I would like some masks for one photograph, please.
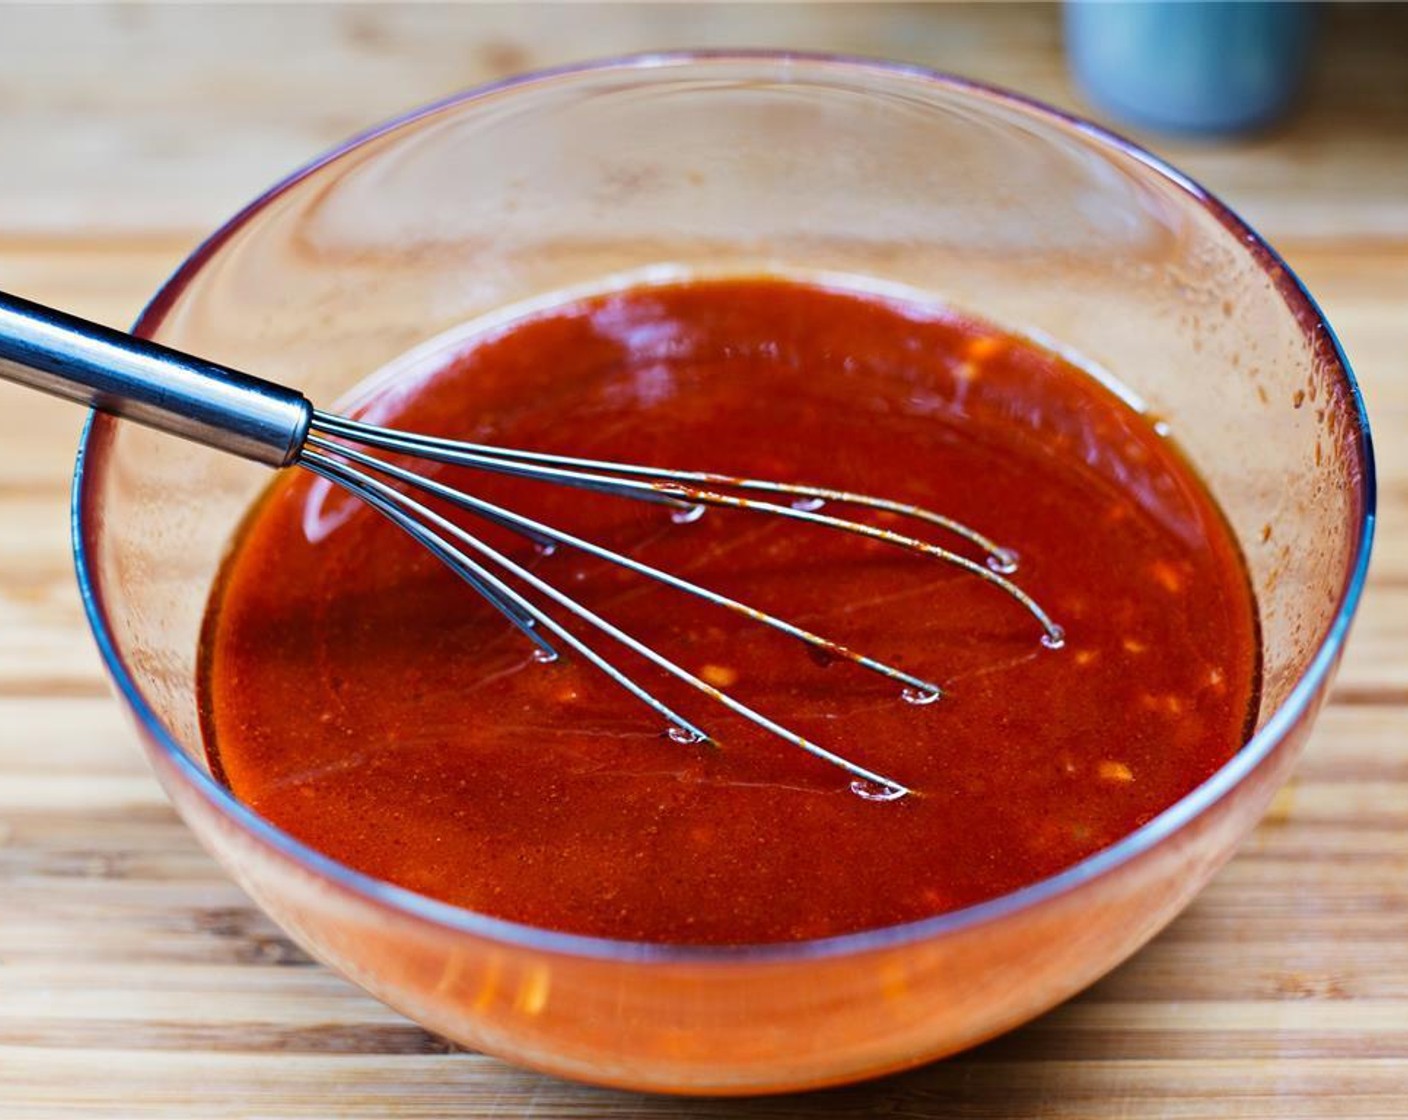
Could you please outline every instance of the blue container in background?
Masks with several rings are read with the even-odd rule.
[[[1234,132],[1268,125],[1281,115],[1292,102],[1304,78],[1313,38],[1314,5],[1307,2],[1260,2],[1256,0],[1067,0],[1065,7],[1066,52],[1074,77],[1093,104],[1125,122],[1158,130],[1212,134]]]

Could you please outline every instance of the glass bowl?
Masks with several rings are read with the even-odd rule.
[[[1363,584],[1372,534],[1373,476],[1367,421],[1349,368],[1319,310],[1276,254],[1220,202],[1145,152],[1088,124],[1010,94],[910,67],[843,58],[767,54],[645,56],[541,74],[464,94],[367,133],[272,188],[205,242],[156,296],[137,324],[138,333],[295,386],[323,405],[466,322],[554,293],[663,269],[704,274],[810,271],[903,285],[1063,347],[1120,383],[1171,431],[1210,485],[1243,545],[1258,599],[1264,646],[1264,697],[1253,738],[1214,778],[1119,843],[1056,876],[982,905],[899,927],[798,944],[709,948],[606,941],[517,925],[439,903],[363,875],[304,846],[242,806],[206,772],[193,678],[203,609],[216,570],[245,508],[268,477],[263,469],[99,415],[88,425],[75,479],[74,527],[81,592],[101,651],[163,785],[192,829],[258,904],[312,954],[418,1022],[464,1045],[574,1079],[645,1090],[733,1095],[799,1089],[871,1077],[961,1050],[1048,1010],[1126,958],[1178,913],[1253,827],[1300,752],[1325,695]]]

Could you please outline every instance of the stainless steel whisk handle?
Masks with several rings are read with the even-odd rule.
[[[0,291],[0,378],[26,385],[239,456],[279,468],[293,462],[303,445],[314,410],[299,392]]]

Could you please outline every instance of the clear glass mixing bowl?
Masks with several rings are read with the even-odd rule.
[[[1297,756],[1324,697],[1362,586],[1372,533],[1372,463],[1366,419],[1349,369],[1318,309],[1276,255],[1226,208],[1158,160],[1097,128],[1011,95],[912,68],[851,59],[770,55],[691,55],[634,58],[535,76],[468,93],[366,134],[270,190],[199,247],[143,313],[139,333],[296,386],[323,405],[440,332],[525,299],[657,265],[709,273],[816,269],[903,284],[1070,349],[1122,382],[1171,428],[1221,502],[1245,550],[1259,601],[1265,648],[1264,700],[1253,739],[1213,779],[1121,842],[1055,877],[979,906],[915,924],[811,943],[712,949],[602,941],[516,925],[451,907],[364,876],[305,847],[240,804],[206,772],[193,681],[202,610],[221,557],[246,506],[267,478],[262,469],[101,416],[90,423],[76,472],[74,528],[82,593],[106,663],[168,794],[195,832],[257,902],[309,951],[407,1015],[463,1044],[571,1078],[642,1089],[725,1094],[812,1087],[895,1071],[974,1044],[1049,1009],[1117,964],[1168,923],[1251,830]]]

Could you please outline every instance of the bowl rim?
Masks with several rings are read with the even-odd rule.
[[[513,90],[615,72],[721,65],[770,65],[784,81],[791,66],[812,68],[820,81],[824,72],[873,73],[939,87],[1074,131],[1100,147],[1133,160],[1215,218],[1243,244],[1293,312],[1311,344],[1336,368],[1348,398],[1360,464],[1359,495],[1362,504],[1354,555],[1341,587],[1335,614],[1311,660],[1284,700],[1240,751],[1205,782],[1118,842],[1057,873],[1001,896],[954,911],[898,925],[804,941],[720,946],[632,941],[563,932],[492,917],[411,891],[351,868],[297,840],[248,808],[188,756],[145,698],[117,645],[106,617],[85,528],[94,522],[96,485],[117,420],[91,412],[80,437],[71,491],[70,524],[78,584],[84,610],[105,666],[119,694],[147,737],[219,817],[282,859],[367,903],[392,909],[412,919],[527,950],[618,962],[697,963],[786,963],[864,953],[937,938],[1008,917],[1056,899],[1148,853],[1227,796],[1266,759],[1315,704],[1338,661],[1366,581],[1375,526],[1376,488],[1372,441],[1363,396],[1341,344],[1312,296],[1275,250],[1211,192],[1137,144],[1101,126],[1021,94],[915,64],[837,53],[766,50],[686,50],[626,55],[533,71],[468,89],[411,110],[358,133],[276,182],[203,240],[175,270],[142,311],[132,329],[138,336],[153,333],[180,294],[224,243],[294,185],[361,146],[409,124]]]

